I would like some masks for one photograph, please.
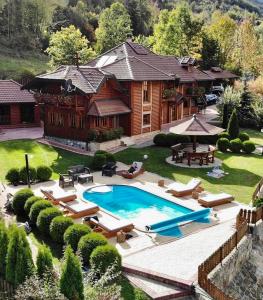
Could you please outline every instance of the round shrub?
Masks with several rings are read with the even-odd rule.
[[[223,132],[218,134],[218,138],[228,138],[226,139],[230,140],[230,134],[229,136],[228,132]]]
[[[223,152],[227,152],[228,148],[230,147],[230,143],[228,139],[226,138],[219,138],[217,142],[217,147],[219,151]]]
[[[241,150],[243,146],[242,141],[238,138],[231,140],[230,143],[230,150],[234,153],[240,153]]]
[[[99,246],[94,249],[91,254],[90,259],[90,266],[94,269],[98,271],[100,275],[104,274],[109,267],[116,263],[116,271],[120,271],[121,269],[121,257],[116,248],[111,245],[102,245],[104,246]]]
[[[59,243],[62,244],[64,243],[64,234],[65,232],[68,228],[69,227],[74,224],[73,220],[69,217],[60,216],[56,216],[52,221],[50,225],[50,235],[54,241]]]
[[[239,138],[242,142],[247,141],[251,138],[249,136],[246,132],[242,132],[239,134]]]
[[[42,197],[32,196],[30,198],[29,197],[25,203],[24,208],[24,209],[27,215],[28,216],[29,216],[30,210],[33,204],[39,201],[44,200]]]
[[[82,236],[78,244],[78,250],[80,251],[84,265],[88,265],[89,264],[90,256],[92,252],[96,247],[108,244],[107,239],[101,234],[94,232],[93,232],[83,236]]]
[[[114,154],[110,153],[106,153],[105,155],[104,153],[106,160],[106,162],[116,162],[116,160]]]
[[[32,223],[36,224],[39,213],[43,210],[50,207],[53,207],[52,203],[47,200],[41,200],[39,201],[38,201],[32,205],[30,210],[29,217]]]
[[[22,167],[24,168],[21,168],[19,174],[20,180],[23,184],[27,184],[27,174],[26,167]],[[37,176],[36,169],[32,167],[29,167],[29,170],[30,182],[34,182],[36,180]]]
[[[66,244],[71,246],[74,251],[78,250],[77,249],[80,238],[85,235],[90,233],[91,231],[90,227],[84,224],[75,224],[69,227],[68,227],[64,234],[64,241]]]
[[[191,141],[191,140],[190,136],[181,135],[177,135],[177,143],[190,143]]]
[[[243,146],[242,148],[245,153],[250,154],[255,151],[256,147],[254,143],[251,141],[248,140],[243,142]]]
[[[52,169],[50,167],[46,166],[39,166],[36,171],[37,173],[37,179],[40,181],[47,181],[51,178],[52,174]]]
[[[92,165],[93,169],[97,170],[101,170],[103,165],[106,163],[106,156],[103,154],[98,154],[93,157]]]
[[[7,173],[5,177],[6,180],[10,183],[14,185],[17,185],[19,182],[19,169],[17,168],[11,168]]]
[[[168,145],[167,144],[166,134],[162,133],[160,133],[156,135],[155,136],[153,140],[153,141],[155,145],[164,147]]]
[[[40,212],[37,218],[37,222],[36,223],[38,228],[41,232],[45,234],[49,234],[50,230],[50,225],[52,221],[55,217],[63,215],[62,214],[62,212],[55,207],[50,207],[45,209]]]
[[[168,133],[166,136],[166,140],[167,146],[172,146],[178,143],[178,135],[177,135],[173,133]]]
[[[34,195],[34,194],[31,189],[27,188],[24,188],[15,193],[12,203],[12,207],[16,215],[24,215],[25,213],[24,207],[26,202],[30,197]]]

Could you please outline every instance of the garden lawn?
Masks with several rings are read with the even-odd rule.
[[[217,152],[216,156],[223,161],[222,168],[230,174],[220,179],[211,178],[207,176],[208,169],[196,169],[176,167],[165,162],[166,158],[171,155],[171,150],[167,148],[156,147],[154,146],[140,149],[130,148],[115,155],[117,160],[129,165],[134,161],[142,161],[145,154],[147,154],[149,158],[144,163],[145,168],[146,170],[183,183],[187,183],[192,177],[198,177],[202,179],[202,185],[206,190],[214,193],[225,192],[235,196],[236,201],[248,204],[251,200],[251,198],[257,184],[263,175],[263,156],[226,153]]]
[[[52,176],[53,180],[58,178],[58,173],[66,173],[69,166],[74,165],[83,164],[87,166],[90,165],[92,157],[81,155],[76,154],[46,145],[41,144],[36,141],[30,140],[14,140],[10,141],[0,142],[0,162],[1,166],[0,171],[0,180],[4,180],[5,175],[10,168],[16,167],[20,168],[25,165],[25,161],[24,154],[27,153],[29,154],[29,162],[30,166],[35,167],[42,165],[50,166],[53,172]]]

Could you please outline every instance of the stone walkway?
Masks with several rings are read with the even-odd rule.
[[[0,141],[4,141],[22,139],[38,139],[43,137],[43,128],[39,127],[33,127],[29,128],[25,128],[9,129],[3,129],[0,134]]]

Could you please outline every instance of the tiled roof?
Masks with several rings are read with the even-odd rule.
[[[114,75],[110,74],[99,69],[87,66],[79,66],[81,67],[73,66],[60,66],[56,71],[37,76],[36,76],[34,80],[27,85],[24,86],[24,88],[29,89],[33,89],[40,86],[43,88],[46,82],[52,80],[57,81],[61,81],[61,85],[69,80],[71,80],[72,85],[81,91],[87,94],[97,93],[101,86],[108,77],[114,77]]]
[[[125,114],[129,113],[132,111],[130,109],[122,100],[118,99],[101,99],[99,100],[95,100],[91,105],[88,112],[88,115],[93,116],[97,116],[101,117],[114,115]]]
[[[12,80],[0,80],[0,104],[17,103],[34,103],[35,101],[34,95],[30,92],[25,90],[21,90],[22,86],[18,83]]]
[[[214,79],[233,79],[238,78],[238,76],[229,71],[221,69],[222,68],[217,67],[213,67],[209,70],[203,71],[207,74]]]

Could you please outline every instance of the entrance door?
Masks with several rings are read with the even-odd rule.
[[[0,105],[0,125],[10,125],[10,106],[8,105]]]
[[[20,108],[21,116],[21,122],[24,123],[34,123],[34,104],[21,104]]]

